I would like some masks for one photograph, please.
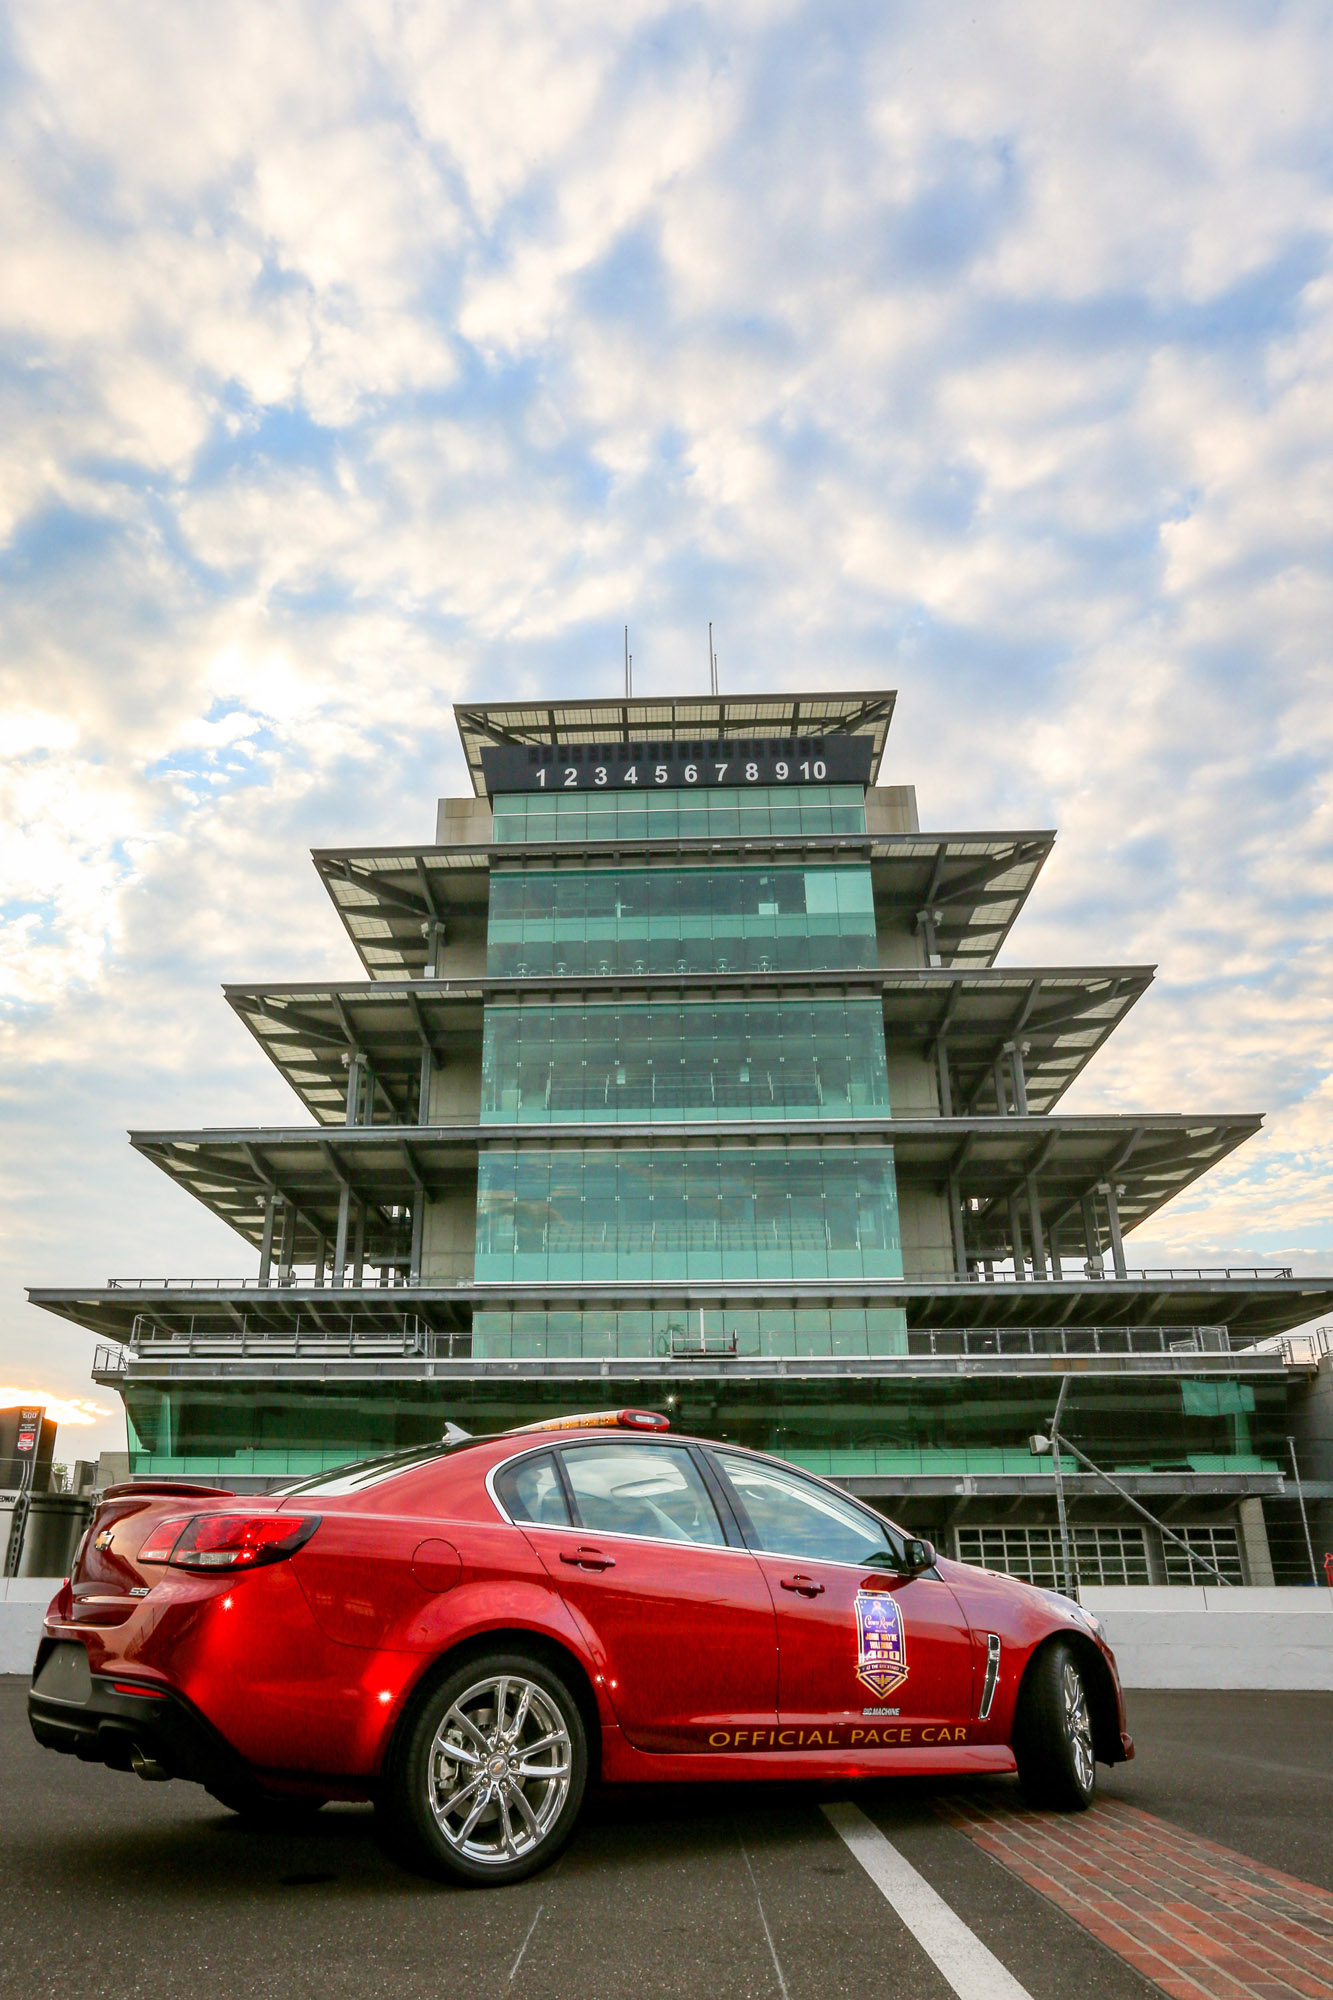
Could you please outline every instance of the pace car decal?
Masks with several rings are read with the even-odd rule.
[[[875,1695],[882,1699],[904,1683],[908,1677],[904,1623],[899,1605],[889,1593],[858,1591],[855,1600],[858,1640],[857,1678]]]
[[[832,1749],[911,1748],[968,1743],[968,1724],[897,1724],[874,1726],[827,1725],[821,1728],[764,1728],[711,1731],[707,1745],[714,1750],[731,1749],[748,1751]]]

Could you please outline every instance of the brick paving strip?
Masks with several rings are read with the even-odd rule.
[[[1333,1895],[1118,1801],[1101,1801],[1085,1814],[1038,1813],[969,1795],[954,1795],[938,1804],[943,1817],[1176,2000],[1333,2000]]]

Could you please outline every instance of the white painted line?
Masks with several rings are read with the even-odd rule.
[[[519,1970],[529,1944],[540,1920],[545,1906],[545,1898],[539,1905],[521,1945],[508,1977],[508,1984],[512,1984]]]
[[[850,1801],[821,1806],[821,1811],[960,2000],[1031,2000],[1031,1996],[877,1827]]]
[[[760,1921],[770,1953],[782,2000],[790,2000],[789,1992],[771,1933],[749,1855],[738,1829],[738,1840],[755,1896]]]

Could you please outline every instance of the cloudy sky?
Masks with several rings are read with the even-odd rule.
[[[916,781],[927,826],[1058,826],[1057,850],[1008,950],[1009,962],[1156,961],[1160,979],[1069,1107],[1266,1110],[1265,1135],[1132,1242],[1148,1261],[1246,1259],[1332,1265],[1333,677],[1329,662],[1333,417],[1333,25],[1326,7],[1126,0],[1115,6],[700,2],[201,1],[17,0],[0,21],[0,1118],[0,1383],[87,1397],[92,1341],[27,1306],[22,1285],[152,1274],[249,1275],[254,1256],[125,1146],[125,1127],[283,1120],[292,1105],[218,995],[221,980],[356,973],[307,857],[311,845],[430,838],[436,795],[465,788],[449,704],[459,696],[617,692],[623,622],[632,625],[638,691],[706,689],[709,617],[726,688],[895,686],[901,697],[884,778]],[[61,1444],[80,1453],[118,1441],[112,1418]]]

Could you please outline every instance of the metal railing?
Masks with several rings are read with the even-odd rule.
[[[698,1334],[673,1329],[658,1351],[672,1358],[744,1361],[757,1358],[866,1360],[909,1360],[921,1358],[1015,1358],[1025,1356],[1175,1356],[1244,1354],[1254,1350],[1235,1349],[1226,1326],[1168,1327],[1093,1327],[982,1328],[910,1328],[903,1337],[905,1344],[896,1354],[834,1354],[829,1347],[795,1356],[756,1333],[721,1330],[700,1341]],[[462,1358],[472,1353],[469,1331],[436,1331],[414,1316],[403,1315],[398,1329],[350,1324],[343,1329],[310,1323],[283,1330],[191,1318],[178,1326],[166,1328],[138,1317],[124,1347],[98,1346],[93,1374],[123,1374],[132,1360],[211,1358],[288,1358],[333,1359]]]
[[[908,1355],[972,1356],[1033,1354],[1105,1355],[1232,1353],[1230,1330],[1223,1326],[1169,1327],[1100,1327],[994,1328],[990,1329],[912,1328],[907,1330]]]
[[[382,1290],[398,1289],[407,1285],[409,1280],[406,1272],[400,1269],[390,1271],[386,1278],[377,1268],[364,1270],[361,1278],[354,1287],[349,1277],[345,1278],[343,1287],[332,1286],[326,1276],[322,1286],[316,1284],[313,1275],[293,1275],[285,1280],[274,1276],[264,1284],[257,1278],[108,1278],[108,1290],[184,1291],[223,1292],[357,1289]]]
[[[1232,1280],[1273,1281],[1290,1279],[1294,1275],[1291,1267],[1234,1266],[1214,1267],[1191,1266],[1127,1267],[1121,1281],[1155,1282]],[[988,1277],[973,1260],[967,1279],[975,1283],[1029,1283],[1050,1281],[1034,1277],[1030,1269],[1015,1270],[996,1262]],[[1105,1283],[1117,1281],[1117,1274],[1092,1263],[1074,1265],[1064,1264],[1059,1282]]]
[[[312,1275],[295,1274],[286,1279],[271,1278],[265,1285],[256,1278],[109,1278],[107,1290],[230,1292],[378,1290],[416,1289],[407,1273],[399,1268],[382,1277],[378,1268],[364,1271],[360,1282],[354,1286],[348,1276],[341,1287],[332,1285],[327,1278],[318,1286]],[[1246,1280],[1256,1282],[1290,1280],[1294,1273],[1292,1267],[1236,1266],[1127,1267],[1125,1280],[1157,1283],[1179,1281]],[[1033,1276],[1031,1269],[1016,1270],[996,1264],[988,1277],[974,1262],[966,1281],[980,1284],[1050,1282]],[[1064,1268],[1059,1282],[1105,1283],[1115,1281],[1115,1273],[1082,1264]],[[469,1272],[432,1278],[432,1285],[471,1287],[475,1281]],[[896,1281],[880,1280],[877,1285],[889,1290]],[[962,1282],[951,1275],[938,1283]],[[897,1282],[907,1285],[918,1281],[906,1279]]]
[[[1285,1364],[1293,1366],[1317,1366],[1333,1349],[1333,1323],[1300,1332],[1281,1336],[1278,1346]]]
[[[165,1359],[213,1356],[268,1358],[371,1358],[386,1359],[453,1355],[456,1341],[465,1352],[470,1346],[470,1336],[436,1331],[417,1315],[398,1314],[398,1324],[389,1326],[349,1314],[344,1325],[330,1324],[330,1314],[317,1319],[298,1314],[292,1326],[277,1329],[253,1322],[243,1314],[237,1323],[222,1322],[210,1316],[192,1315],[174,1325],[167,1325],[137,1314],[127,1341],[122,1347],[99,1346],[95,1352],[94,1373],[123,1373],[132,1359]]]

